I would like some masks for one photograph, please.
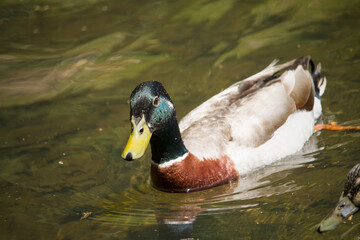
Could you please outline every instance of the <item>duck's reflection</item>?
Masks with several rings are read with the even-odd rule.
[[[289,182],[281,184],[273,184],[287,177],[290,172],[289,170],[303,165],[308,162],[315,160],[314,156],[318,150],[316,137],[314,136],[308,142],[302,150],[296,154],[283,159],[271,165],[265,167],[245,176],[241,176],[240,180],[232,183],[209,189],[203,191],[187,193],[172,193],[162,192],[150,187],[149,181],[140,189],[132,188],[126,194],[116,196],[110,199],[111,203],[104,205],[108,213],[106,217],[108,221],[116,222],[117,227],[123,226],[127,230],[133,226],[146,226],[157,224],[156,228],[160,239],[198,239],[193,230],[196,228],[196,220],[199,215],[215,214],[237,209],[247,209],[257,207],[257,202],[248,200],[294,191],[300,188],[295,182]]]
[[[158,222],[159,238],[160,240],[167,239],[186,239],[191,237],[193,232],[193,227],[196,217],[201,210],[201,208],[194,205],[193,206],[189,205],[179,206],[179,209],[175,210],[169,209],[171,210],[157,212],[156,217]]]

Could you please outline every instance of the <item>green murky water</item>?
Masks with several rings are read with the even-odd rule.
[[[208,98],[234,82],[261,70],[275,58],[285,61],[310,53],[315,61],[321,61],[328,84],[323,100],[323,122],[336,121],[344,125],[360,125],[360,33],[357,29],[360,24],[360,5],[355,1],[236,1],[232,0],[206,1],[118,1],[86,0],[82,1],[56,0],[51,1],[3,0],[0,6],[0,239],[173,239],[184,237],[199,239],[340,239],[357,239],[360,235],[360,216],[355,215],[353,219],[332,232],[320,235],[315,231],[316,225],[331,210],[341,193],[348,170],[359,161],[360,132],[321,132],[314,135],[306,145],[303,151],[241,178],[239,182],[204,191],[186,194],[163,193],[151,188],[149,177],[150,151],[139,161],[129,163],[121,160],[120,156],[130,130],[128,98],[134,87],[142,81],[157,80],[163,83],[175,102],[179,118]],[[84,212],[92,212],[88,218],[80,220]],[[184,235],[175,235],[175,229]]]

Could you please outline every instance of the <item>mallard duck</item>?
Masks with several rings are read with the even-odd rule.
[[[237,82],[200,105],[185,116],[178,125],[175,108],[172,100],[161,83],[155,81],[143,82],[134,89],[130,97],[130,110],[131,132],[128,142],[121,156],[128,161],[142,157],[150,141],[152,151],[151,176],[153,186],[158,189],[171,192],[188,192],[212,187],[237,180],[241,174],[245,174],[257,168],[262,167],[301,149],[303,145],[313,133],[314,123],[321,113],[320,97],[324,92],[326,84],[326,78],[321,75],[321,64],[317,65],[316,70],[308,55],[279,65],[274,61],[262,71],[244,80]]]
[[[328,216],[323,219],[318,228],[318,232],[320,233],[334,229],[347,218],[355,214],[359,210],[360,206],[360,163],[357,163],[349,172],[345,184],[344,190],[341,195],[339,200],[335,208]]]

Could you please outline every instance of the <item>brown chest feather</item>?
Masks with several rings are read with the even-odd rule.
[[[202,161],[192,154],[190,152],[185,159],[179,162],[176,162],[169,166],[163,167],[153,164],[151,166],[151,176],[154,187],[164,191],[173,192],[183,192],[194,191],[216,186],[238,179],[239,175],[235,168],[233,163],[228,156],[224,156],[219,159],[206,159]]]

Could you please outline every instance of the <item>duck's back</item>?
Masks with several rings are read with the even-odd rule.
[[[314,106],[315,89],[312,76],[307,70],[309,65],[310,57],[303,57],[278,66],[273,63],[261,72],[234,84],[222,92],[214,96],[193,110],[180,121],[180,129],[185,146],[195,155],[203,158],[214,159],[220,157],[225,153],[229,152],[229,146],[240,149],[245,148],[258,148],[273,137],[275,132],[285,123],[290,116],[299,111],[310,112],[312,113]],[[280,72],[284,72],[278,76],[275,75]]]

